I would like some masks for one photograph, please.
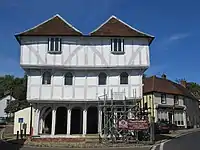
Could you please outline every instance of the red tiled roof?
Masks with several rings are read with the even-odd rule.
[[[148,38],[150,43],[151,42],[154,38],[153,36],[149,35],[138,30],[134,28],[133,28],[124,22],[114,16],[111,16],[108,20],[92,32],[89,34],[92,36],[109,36],[132,37],[141,37]]]
[[[40,24],[36,26],[35,27],[23,32],[16,35],[17,36],[81,36],[82,34],[82,33],[70,24],[64,20],[61,16],[57,15],[55,15],[55,16]]]
[[[144,85],[143,90],[144,94],[154,92],[156,92],[170,94],[181,95],[192,98],[193,99],[197,99],[187,90],[189,89],[185,88],[181,85],[171,81],[167,79],[160,78],[155,76],[153,76],[151,77],[145,78],[143,81]]]

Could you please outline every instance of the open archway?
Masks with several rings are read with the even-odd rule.
[[[82,134],[83,128],[83,113],[81,108],[80,107],[76,107],[72,109],[71,114],[71,134]]]
[[[40,121],[40,134],[51,134],[52,117],[52,111],[51,107],[44,107],[42,110]]]
[[[89,107],[87,111],[87,134],[97,134],[98,132],[98,111],[97,107]]]
[[[66,134],[67,132],[67,108],[63,107],[59,107],[58,109],[57,107],[56,116],[56,123],[55,134]]]

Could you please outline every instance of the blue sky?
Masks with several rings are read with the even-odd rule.
[[[0,75],[11,74],[18,76],[23,76],[23,71],[19,65],[19,45],[15,39],[13,34],[23,31],[36,25],[58,13],[66,20],[84,33],[86,34],[90,32],[98,26],[112,15],[116,16],[130,25],[144,32],[150,33],[156,37],[151,46],[150,52],[151,56],[151,66],[146,73],[149,75],[161,75],[162,73],[166,73],[169,79],[184,78],[187,80],[200,83],[199,71],[200,59],[200,14],[200,1],[196,0],[191,1],[187,0],[169,0],[165,1],[157,0],[107,0],[39,0],[30,1],[24,0],[2,0],[0,7],[0,48],[1,52],[0,57],[0,62],[2,65],[0,71]]]

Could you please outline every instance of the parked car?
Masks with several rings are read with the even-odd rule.
[[[155,124],[155,132],[159,134],[162,133],[168,134],[170,131],[170,125],[166,122],[158,122],[156,123]]]
[[[177,130],[178,128],[179,127],[175,124],[169,124],[170,128],[170,130]]]
[[[2,126],[3,124],[3,126],[7,124],[7,122],[5,118],[1,117],[0,118],[0,125]]]

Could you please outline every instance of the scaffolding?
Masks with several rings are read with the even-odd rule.
[[[101,130],[99,134],[100,137],[102,142],[107,143],[116,143],[123,142],[128,143],[136,141],[139,141],[138,137],[139,139],[138,131],[128,130],[119,129],[118,126],[118,121],[121,120],[136,119],[141,120],[148,119],[148,118],[143,116],[145,115],[141,113],[141,109],[139,105],[139,103],[141,100],[141,98],[137,98],[136,94],[136,90],[133,91],[133,97],[128,99],[126,96],[125,91],[121,92],[114,92],[111,88],[110,94],[110,98],[104,89],[104,94],[98,97],[98,106],[100,111],[101,109],[102,113],[102,121]],[[148,131],[146,130],[144,140],[149,140],[149,129]]]

